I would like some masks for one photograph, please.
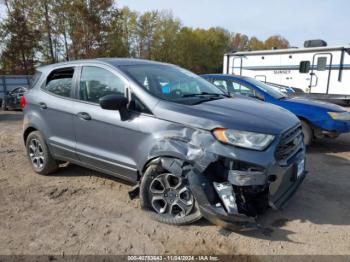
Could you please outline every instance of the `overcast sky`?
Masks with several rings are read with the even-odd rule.
[[[117,0],[118,7],[127,6],[131,9],[141,12],[157,9],[162,10],[171,10],[174,16],[180,19],[185,26],[205,28],[218,26],[223,27],[233,32],[239,32],[265,40],[268,37],[275,34],[280,34],[288,39],[292,46],[297,46],[301,47],[305,39],[323,39],[327,41],[329,45],[344,45],[350,43],[350,0],[249,0]]]

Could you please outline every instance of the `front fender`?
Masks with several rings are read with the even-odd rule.
[[[185,161],[201,172],[205,170],[210,164],[218,159],[218,156],[212,148],[217,143],[215,139],[205,131],[184,128],[184,130],[173,131],[175,130],[168,131],[164,131],[164,133],[158,136],[158,138],[152,141],[152,145],[146,156],[140,162],[142,163],[139,170],[144,170],[144,168],[150,160],[159,157],[173,157]]]

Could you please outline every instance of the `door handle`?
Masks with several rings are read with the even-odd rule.
[[[310,88],[315,87],[318,85],[318,77],[315,73],[311,72],[310,75],[310,84],[309,86]],[[313,81],[313,79],[313,75],[315,78],[315,83],[314,85],[312,79]]]
[[[90,115],[88,113],[84,112],[79,112],[77,115],[80,119],[85,120],[91,120],[92,119]]]
[[[40,101],[39,105],[41,109],[47,109],[47,105],[45,103],[41,102]]]

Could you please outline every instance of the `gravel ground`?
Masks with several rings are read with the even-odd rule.
[[[131,186],[111,177],[73,165],[63,167],[53,175],[45,177],[35,174],[31,169],[25,154],[21,134],[22,116],[21,112],[0,112],[0,254],[51,254],[55,255],[68,254],[151,254],[155,255],[180,254],[300,254],[350,254],[350,135],[344,135],[334,140],[327,140],[317,143],[308,150],[307,161],[308,176],[296,195],[282,211],[268,211],[260,220],[266,229],[259,231],[240,233],[229,232],[202,219],[194,225],[178,227],[162,224],[151,220],[147,214],[140,209],[138,200],[129,200],[127,193]]]

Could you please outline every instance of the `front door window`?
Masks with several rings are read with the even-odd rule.
[[[87,102],[98,103],[100,98],[107,95],[114,94],[124,96],[125,92],[125,84],[121,79],[111,72],[105,69],[91,66],[86,66],[88,67],[83,67],[80,82],[80,99]]]

